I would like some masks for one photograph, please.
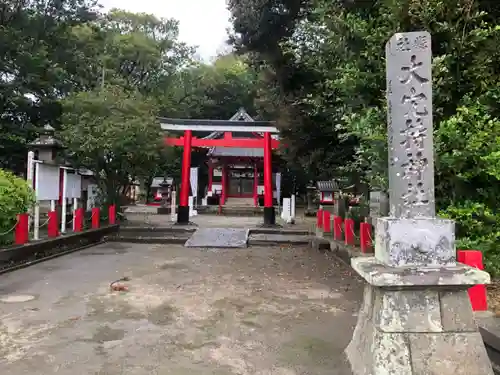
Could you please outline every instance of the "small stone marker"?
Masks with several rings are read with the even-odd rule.
[[[249,230],[244,228],[199,228],[194,233],[186,242],[185,247],[221,248],[246,248],[248,245],[248,238]]]
[[[389,203],[387,195],[381,191],[371,191],[369,194],[369,216],[373,224],[376,223],[376,219],[387,216],[389,213],[388,207]]]
[[[176,196],[176,192],[174,189],[171,193],[171,221],[177,221],[176,207],[177,203]]]
[[[290,219],[292,215],[291,212],[291,198],[283,198],[283,202],[282,209],[281,218],[286,222]]]
[[[336,192],[334,196],[334,198],[333,215],[338,216],[342,218],[345,218],[348,210],[349,204],[349,199],[346,197],[341,195],[340,192]]]
[[[390,217],[378,218],[376,224],[375,257],[352,258],[352,266],[367,282],[362,305],[352,340],[346,350],[354,375],[492,375],[493,371],[483,343],[474,320],[467,290],[472,285],[490,283],[489,274],[456,262],[455,249],[454,221],[435,218],[432,124],[431,35],[426,32],[396,33],[386,45],[388,120]]]

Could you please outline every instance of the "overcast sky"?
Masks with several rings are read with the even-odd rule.
[[[180,40],[192,45],[198,46],[198,53],[204,60],[208,60],[212,57],[216,55],[218,51],[224,48],[224,43],[227,38],[226,30],[230,25],[229,19],[230,14],[226,7],[226,0],[99,0],[106,10],[113,8],[118,8],[134,12],[139,12],[150,13],[163,18],[174,18],[180,22]]]

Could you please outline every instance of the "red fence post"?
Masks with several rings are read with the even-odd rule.
[[[342,240],[342,232],[343,218],[339,216],[334,216],[333,220],[334,230],[334,239],[337,240]]]
[[[74,232],[82,232],[83,228],[83,219],[84,213],[83,208],[77,208],[74,212]]]
[[[344,232],[345,244],[348,245],[354,245],[354,220],[347,217],[344,221]]]
[[[18,214],[17,217],[18,220],[15,229],[15,244],[18,245],[26,244],[29,240],[29,215],[26,213],[22,214]]]
[[[100,209],[98,208],[92,208],[92,219],[91,228],[94,229],[98,229],[100,226]]]
[[[332,230],[331,225],[331,213],[327,210],[323,210],[323,233],[326,234],[330,234]]]
[[[484,311],[488,310],[486,287],[485,285],[475,285],[468,289],[468,292],[471,303],[472,309],[474,311]],[[465,264],[471,267],[478,268],[476,269],[484,270],[483,257],[481,251],[473,250],[457,250],[457,258],[458,262]]]
[[[322,228],[323,224],[323,211],[320,207],[317,212],[317,228]]]
[[[316,228],[320,229],[323,228],[323,210],[320,208],[318,208],[318,212],[316,214]]]
[[[54,238],[59,236],[59,231],[58,218],[57,211],[49,211],[48,214],[48,225],[47,227],[48,231],[48,235],[50,238]]]
[[[369,223],[363,222],[364,223],[360,223],[360,245],[362,253],[366,253],[371,252],[372,246],[371,230],[371,226]]]
[[[109,224],[112,225],[116,224],[116,205],[110,205],[108,208]]]

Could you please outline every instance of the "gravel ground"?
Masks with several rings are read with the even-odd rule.
[[[362,292],[362,284],[347,267],[326,255],[303,248],[271,247],[219,250],[187,248],[176,245],[155,245],[109,243],[0,276],[0,371],[1,375],[94,374],[110,375],[129,374],[194,375],[198,374],[279,375],[351,375],[343,353],[351,337]],[[110,282],[125,276],[131,279],[125,283],[129,291],[118,292],[110,290]]]

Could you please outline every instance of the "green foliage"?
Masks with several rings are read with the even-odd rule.
[[[230,2],[236,34],[234,38],[240,51],[250,54],[260,74],[260,109],[277,116],[290,149],[287,155],[289,163],[306,169],[315,179],[345,176],[352,180],[365,180],[373,188],[387,189],[387,153],[385,79],[385,43],[395,32],[425,30],[432,34],[433,64],[433,96],[436,161],[436,199],[441,213],[457,221],[459,247],[484,250],[488,270],[496,274],[500,268],[500,253],[497,249],[499,228],[500,160],[500,90],[500,51],[497,47],[500,41],[500,8],[496,2],[460,0],[405,0],[349,1],[313,0],[309,1],[285,0],[246,0]],[[272,20],[269,25],[263,25],[264,21]]]
[[[33,191],[25,180],[14,175],[13,173],[0,169],[0,245],[10,244],[13,240],[13,229],[17,222],[17,214],[29,212],[27,211],[33,205],[35,197]]]
[[[86,66],[85,61],[80,61],[75,41],[71,36],[71,28],[77,25],[89,22],[96,18],[95,3],[91,0],[3,0],[0,5],[0,167],[12,169],[19,173],[25,170],[26,145],[36,137],[38,129],[47,124],[57,127],[61,110],[56,99],[74,89],[75,82],[74,78]]]
[[[161,140],[160,128],[156,119],[156,110],[155,103],[137,92],[127,92],[123,88],[114,86],[107,86],[102,90],[73,94],[61,102],[64,108],[63,129],[60,134],[61,139],[70,151],[70,157],[75,166],[87,168],[93,172],[99,183],[101,190],[105,192],[108,203],[118,203],[118,197],[136,177],[145,175],[152,164],[156,163],[156,158]]]
[[[500,216],[497,212],[493,212],[490,208],[483,204],[467,200],[454,205],[450,205],[446,209],[439,212],[440,216],[449,218],[455,220],[456,224],[456,234],[458,238],[457,244],[457,249],[468,250],[480,250],[484,253],[485,266],[490,273],[494,276],[500,276],[500,255],[498,251],[498,243],[500,240]]]
[[[247,59],[229,54],[218,57],[212,64],[199,63],[181,71],[175,76],[176,81],[173,89],[163,99],[162,112],[165,116],[186,118],[217,119],[227,120],[243,106],[250,113],[254,113],[254,102],[256,95],[256,83],[257,77],[255,73],[248,65]]]
[[[96,22],[79,25],[72,29],[72,35],[77,41],[82,58],[90,62],[86,74],[81,76],[85,81],[86,87],[91,88],[101,86],[105,83],[122,86],[132,90],[139,90],[142,94],[160,95],[170,88],[170,83],[178,70],[188,64],[193,52],[191,48],[178,41],[178,22],[172,19],[161,19],[149,14],[140,14],[114,9],[108,13],[100,17]]]

